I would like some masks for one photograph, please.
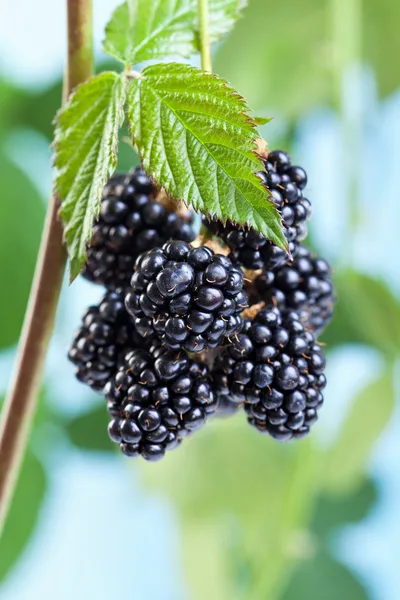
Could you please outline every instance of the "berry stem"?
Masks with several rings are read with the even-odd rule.
[[[58,198],[54,193],[49,203],[32,286],[19,345],[14,373],[4,404],[0,422],[0,535],[3,528],[18,477],[28,439],[30,427],[36,407],[48,345],[53,328],[67,257],[63,242],[63,233],[61,224],[58,219]],[[63,101],[65,102],[74,87],[85,80],[92,74],[93,68],[92,37],[92,9],[91,0],[67,0],[68,28],[68,52],[67,67],[64,79]]]
[[[209,26],[209,17],[208,0],[198,0],[198,13],[199,33],[201,64],[203,70],[208,72],[212,72],[211,51],[210,47]]]

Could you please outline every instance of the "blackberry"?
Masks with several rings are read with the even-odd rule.
[[[321,333],[328,323],[332,316],[335,299],[332,282],[330,265],[324,260],[315,256],[304,246],[300,245],[295,258],[275,271],[265,271],[253,281],[251,296],[251,304],[263,301],[267,304],[273,304],[282,309],[288,308],[300,311],[300,317],[303,323],[317,334]]]
[[[317,412],[323,401],[322,391],[326,382],[324,374],[325,358],[313,334],[304,327],[296,311],[281,311],[275,307],[269,307],[260,311],[253,321],[246,320],[242,331],[218,357],[213,368],[214,385],[218,395],[224,396],[230,401],[237,404],[243,403],[250,424],[260,431],[269,433],[273,438],[286,441],[295,438],[300,438],[308,434],[310,427],[317,419]]]
[[[307,182],[306,172],[300,167],[291,165],[291,160],[286,152],[278,151],[270,152],[265,162],[265,170],[258,173],[263,185],[268,188],[271,193],[271,199],[281,215],[285,233],[289,246],[290,255],[295,256],[299,241],[305,238],[307,234],[306,222],[311,215],[311,202],[303,196],[303,189]],[[214,235],[220,236],[231,249],[230,257],[234,263],[238,263],[248,269],[257,270],[264,267],[275,268],[283,264],[287,259],[287,254],[269,241],[262,235],[250,228],[242,228],[228,221],[225,225],[218,221],[211,221],[204,216],[203,223]]]
[[[167,242],[162,248],[153,249],[141,255],[136,264],[136,270],[131,281],[131,290],[126,297],[126,308],[135,318],[135,325],[138,333],[144,337],[160,337],[163,343],[174,350],[182,349],[194,353],[201,352],[207,347],[216,348],[223,340],[237,333],[242,325],[241,313],[248,303],[247,294],[243,291],[244,277],[240,268],[233,265],[227,257],[217,254],[207,247],[192,248],[187,243],[180,241]]]
[[[181,239],[190,242],[196,237],[191,222],[164,207],[155,197],[156,191],[152,183],[143,170],[137,169],[131,173],[112,177],[103,191],[99,220],[94,224],[92,238],[87,251],[87,264],[83,273],[84,277],[95,283],[103,284],[110,289],[128,285],[133,272],[134,263],[140,253],[162,244],[170,239]]]
[[[183,438],[188,436],[201,427],[209,416],[215,412],[216,404],[207,367],[189,358],[185,353],[168,350],[156,342],[149,350],[135,349],[127,354],[123,365],[105,389],[109,412],[112,418],[109,427],[110,438],[119,445],[124,454],[131,457],[141,456],[147,460],[153,461],[161,459],[167,450],[173,449],[180,445]]]
[[[119,290],[106,292],[99,305],[89,307],[83,316],[81,326],[75,336],[68,354],[69,359],[76,367],[76,377],[82,382],[88,385],[95,391],[102,392],[106,383],[116,372],[123,357],[128,349],[140,341],[133,325],[133,321],[126,311],[124,304],[124,291]]]

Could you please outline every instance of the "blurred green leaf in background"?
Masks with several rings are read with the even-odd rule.
[[[0,204],[0,274],[2,289],[0,296],[0,311],[4,316],[0,330],[0,349],[16,343],[19,337],[31,284],[44,217],[44,204],[33,184],[21,170],[2,152],[0,147],[0,179],[2,187],[2,200]]]
[[[45,497],[47,485],[47,477],[43,466],[33,453],[28,452],[25,457],[16,492],[0,543],[0,582],[5,578],[26,546],[27,542],[34,531],[40,516],[40,511]]]

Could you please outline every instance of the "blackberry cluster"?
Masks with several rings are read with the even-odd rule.
[[[136,349],[126,355],[124,363],[115,376],[107,385],[105,391],[108,404],[108,409],[112,419],[109,425],[109,434],[112,440],[120,445],[122,452],[129,457],[142,456],[145,460],[155,461],[161,459],[167,450],[175,449],[180,444],[182,439],[202,427],[208,417],[216,411],[216,404],[207,367],[191,359],[183,352],[167,350],[158,343],[154,343],[148,351]]]
[[[247,294],[243,291],[244,277],[240,268],[231,264],[230,258],[217,254],[207,247],[193,248],[185,242],[173,241],[142,254],[137,261],[134,274],[131,281],[131,290],[126,297],[126,308],[135,319],[135,326],[139,334],[145,337],[160,337],[162,342],[171,349],[182,349],[192,353],[202,352],[206,348],[215,348],[241,330],[242,320],[240,314],[248,304]]]
[[[305,328],[296,311],[287,311],[281,312],[278,308],[270,306],[260,311],[253,321],[246,320],[242,331],[218,357],[213,370],[214,384],[218,394],[237,404],[243,403],[250,424],[260,431],[268,433],[275,439],[285,441],[307,435],[312,424],[317,420],[319,407],[323,404],[322,390],[327,382],[324,375],[325,359],[313,333]]]
[[[124,291],[119,289],[115,291],[108,291],[97,306],[89,306],[82,319],[82,324],[75,336],[68,355],[69,359],[76,367],[76,377],[82,382],[88,385],[95,391],[102,392],[106,383],[118,368],[127,350],[139,340],[131,319],[124,306]]]
[[[282,309],[294,309],[300,311],[300,317],[303,323],[317,334],[323,331],[332,316],[335,299],[332,282],[330,265],[324,260],[315,256],[302,245],[300,244],[295,258],[276,270],[265,271],[254,280],[251,293],[251,303],[263,301],[267,304],[273,304]]]
[[[103,192],[99,220],[94,224],[92,238],[87,251],[87,263],[83,276],[93,282],[105,285],[109,290],[128,285],[133,272],[134,263],[140,253],[162,244],[170,239],[178,239],[190,242],[196,237],[189,217],[187,220],[173,212],[168,210],[155,199],[156,191],[151,181],[142,169],[137,169],[127,175],[117,175],[111,178]]]
[[[105,396],[110,417],[109,434],[126,456],[157,460],[202,426],[211,414],[227,415],[244,411],[251,426],[281,441],[305,436],[316,419],[323,400],[325,359],[315,336],[324,328],[332,313],[334,299],[329,264],[313,255],[300,243],[307,233],[306,222],[311,213],[310,203],[302,194],[308,178],[302,168],[292,165],[286,152],[276,151],[269,154],[260,176],[281,214],[291,254],[291,258],[252,229],[241,229],[231,223],[207,222],[207,227],[231,249],[228,257],[204,245],[195,247],[189,244],[195,237],[191,222],[169,210],[156,199],[156,191],[144,171],[137,169],[131,174],[114,176],[104,189],[99,220],[95,225],[84,276],[94,282],[105,286],[107,291],[98,306],[91,306],[86,312],[69,352],[69,358],[75,364],[77,378]],[[243,268],[255,271],[252,280],[245,279]]]
[[[307,182],[306,172],[300,166],[292,166],[290,157],[287,153],[278,150],[270,153],[265,161],[265,171],[260,171],[258,174],[262,182],[271,194],[271,199],[281,215],[285,233],[289,246],[290,254],[295,257],[299,241],[303,240],[307,234],[306,221],[311,217],[311,202],[302,194]],[[287,254],[253,229],[242,228],[228,221],[225,225],[218,221],[214,221],[204,218],[203,223],[213,234],[221,237],[231,250],[230,257],[234,263],[241,265],[247,269],[256,270],[263,268],[276,268],[284,263],[287,259]]]

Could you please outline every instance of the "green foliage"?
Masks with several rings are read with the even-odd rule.
[[[197,0],[152,0],[151,7],[148,0],[128,0],[117,8],[106,28],[106,37],[104,43],[104,50],[119,61],[131,66],[147,60],[158,60],[173,55],[188,57],[198,49],[197,24]],[[210,42],[217,42],[222,35],[229,31],[239,16],[241,8],[246,4],[246,0],[210,0],[209,5],[210,29]]]
[[[134,65],[142,61],[164,58],[172,54],[176,54],[186,57],[190,55],[193,50],[193,32],[188,27],[188,20],[192,25],[194,16],[192,2],[185,0],[153,0],[151,8],[152,15],[150,19],[148,0],[129,0],[117,8],[106,28],[106,38],[104,42],[104,50],[118,60],[129,65]]]
[[[388,60],[388,56],[400,56],[400,37],[398,34],[398,27],[399,5],[397,0],[385,0],[382,2],[375,0],[364,0],[362,4],[362,19],[361,23],[363,34],[364,43],[363,48],[363,56],[368,63],[372,65],[378,84],[381,94],[385,96],[395,92],[398,88],[400,83],[399,70],[395,62],[397,61]]]
[[[329,494],[326,490],[321,493],[318,499],[313,516],[311,526],[312,533],[317,536],[321,543],[325,540],[328,544],[331,534],[340,526],[357,523],[366,518],[376,503],[378,498],[378,493],[376,485],[371,479],[363,479],[362,483],[346,495]]]
[[[155,0],[150,8],[148,0],[128,0],[117,8],[107,26],[104,48],[110,55],[124,63],[127,69],[123,76],[110,72],[99,75],[79,87],[58,116],[55,137],[55,183],[61,199],[61,216],[64,222],[64,233],[70,260],[71,281],[82,271],[94,220],[98,214],[102,187],[115,169],[117,162],[118,131],[121,126],[126,87],[129,81],[127,110],[130,132],[147,171],[167,193],[206,214],[253,227],[282,248],[287,248],[279,215],[256,174],[264,165],[254,151],[258,123],[266,124],[266,119],[253,120],[248,114],[249,108],[243,98],[223,80],[186,65],[164,64],[147,67],[142,74],[129,72],[129,68],[140,62],[164,58],[173,54],[188,56],[199,49],[198,14],[197,0]],[[211,0],[209,4],[209,36],[212,43],[231,28],[245,4],[245,0]]]
[[[365,62],[372,66],[381,94],[386,96],[398,88],[400,81],[396,61],[387,60],[387,56],[398,56],[400,52],[400,38],[397,31],[397,19],[398,3],[394,0],[384,0],[383,4],[375,0],[365,0],[361,2],[333,2],[329,0],[287,0],[283,2],[268,3],[264,0],[251,0],[243,18],[237,24],[234,31],[219,50],[214,61],[216,70],[244,93],[254,109],[269,107],[274,114],[281,113],[287,118],[296,119],[315,106],[338,104],[338,90],[334,88],[342,74],[341,69],[346,68],[353,61]],[[336,37],[333,34],[334,10],[338,21]],[[344,62],[337,59],[349,50],[350,54],[344,56]],[[350,24],[348,17],[349,10],[354,16]]]
[[[34,270],[35,259],[38,249],[42,225],[44,217],[44,206],[42,200],[34,186],[24,173],[11,162],[0,150],[0,179],[2,187],[2,200],[0,204],[0,276],[2,284],[2,292],[0,296],[0,311],[7,317],[2,319],[0,331],[0,348],[4,348],[17,342],[22,324]],[[11,250],[18,247],[18,251]]]
[[[334,444],[327,452],[324,478],[326,487],[332,492],[341,492],[352,490],[360,483],[368,460],[371,455],[375,443],[387,425],[393,412],[395,397],[392,369],[387,368],[381,376],[374,382],[367,385],[357,396],[351,407],[349,412]]]
[[[335,278],[335,284],[340,304],[340,309],[350,327],[363,341],[376,347],[386,354],[394,356],[400,352],[400,305],[384,283],[368,276],[350,271],[346,271]]]
[[[90,240],[93,221],[99,211],[101,192],[108,178],[116,168],[117,160],[118,130],[123,118],[123,109],[125,89],[123,80],[116,73],[106,72],[92,78],[84,84],[78,87],[66,106],[58,113],[55,137],[55,184],[62,200],[60,214],[64,222],[64,234],[67,244],[70,260],[70,269],[71,279],[75,278],[83,267],[86,256],[86,243]]]
[[[321,338],[329,347],[351,343],[369,344],[377,348],[390,358],[398,354],[400,350],[400,305],[387,286],[383,282],[368,276],[350,271],[343,271],[334,275],[334,283],[337,294],[337,302],[331,324]]]
[[[251,0],[244,16],[237,24],[234,31],[217,52],[214,64],[216,71],[228,79],[235,87],[243,92],[253,109],[270,108],[272,114],[283,113],[285,118],[296,117],[311,106],[331,101],[333,80],[330,68],[331,63],[327,58],[327,41],[330,37],[330,23],[327,17],[327,0],[313,0],[288,0],[284,2],[267,3],[263,0]]]
[[[351,600],[356,599],[365,600],[369,597],[368,593],[347,567],[333,559],[331,553],[331,534],[344,525],[358,522],[365,518],[371,510],[377,499],[377,488],[371,480],[366,480],[350,494],[343,496],[331,496],[327,494],[320,495],[316,504],[311,525],[311,531],[312,541],[309,552],[298,565],[281,600],[292,600],[297,599],[321,600],[319,598]]]
[[[285,247],[286,243],[281,228],[279,215],[255,173],[262,168],[262,161],[253,153],[257,134],[254,121],[247,114],[248,108],[246,102],[223,80],[187,65],[173,64],[148,66],[140,77],[131,81],[127,94],[128,107],[127,113],[131,134],[145,167],[173,198],[180,199],[193,208],[225,221],[228,216],[231,221],[252,226],[281,247]]]
[[[335,560],[325,550],[320,550],[314,558],[300,563],[288,587],[281,600],[297,600],[301,599],[312,600],[336,600],[339,598],[342,600],[368,600],[370,597],[364,587],[356,578],[349,569]]]
[[[16,561],[20,556],[34,531],[40,515],[40,510],[45,496],[47,484],[46,475],[43,466],[33,454],[29,452],[25,456],[24,463],[19,478],[16,491],[0,542],[0,582],[5,578]]]
[[[185,448],[170,454],[160,464],[150,465],[140,464],[145,482],[170,498],[178,509],[183,523],[184,567],[196,600],[206,597],[217,597],[221,600],[244,597],[249,600],[277,598],[294,562],[307,542],[302,533],[307,527],[317,479],[318,455],[308,440],[291,447],[278,444],[265,436],[258,435],[246,422],[244,414],[233,418],[213,421],[203,430],[184,442]],[[202,569],[197,568],[201,561]]]
[[[108,422],[107,413],[104,403],[99,404],[101,405],[95,407],[91,410],[75,418],[65,425],[65,431],[68,436],[70,441],[76,446],[83,450],[90,451],[95,451],[108,452],[113,451],[115,447],[110,440],[107,434],[107,426]]]

